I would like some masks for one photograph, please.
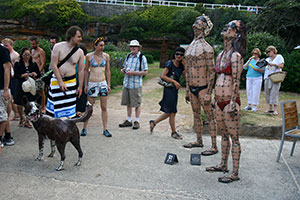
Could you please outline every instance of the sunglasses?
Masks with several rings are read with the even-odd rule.
[[[98,38],[97,38],[94,43],[94,45],[97,45],[99,43],[97,42],[104,41],[104,38],[102,37]]]
[[[184,56],[184,54],[182,53],[175,53],[176,56]]]
[[[270,51],[266,51],[266,54],[270,53]]]
[[[232,29],[233,29],[237,30],[237,26],[235,22],[230,22],[229,24],[229,28]]]
[[[23,54],[23,56],[32,56],[29,54]]]
[[[253,52],[254,55],[258,55],[258,53],[257,52]]]
[[[207,23],[207,21],[205,17],[201,16],[200,15],[199,19],[204,22]]]

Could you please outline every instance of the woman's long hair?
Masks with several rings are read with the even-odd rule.
[[[26,50],[28,50],[30,53],[30,49],[28,47],[24,47],[21,49],[20,56],[20,61],[24,63],[23,59],[23,55]],[[32,63],[32,56],[30,55],[29,63]]]
[[[243,21],[239,20],[240,24],[239,28],[237,30],[237,35],[233,42],[233,47],[234,51],[236,51],[240,53],[243,58],[246,54],[247,37],[246,34],[246,27]]]

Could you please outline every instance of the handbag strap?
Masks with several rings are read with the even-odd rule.
[[[66,57],[57,65],[57,69],[58,68],[64,64],[75,52],[80,48],[76,45]]]

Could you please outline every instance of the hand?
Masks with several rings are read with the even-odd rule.
[[[135,72],[129,69],[128,69],[126,73],[127,76],[130,76],[135,75]]]
[[[210,94],[206,94],[204,97],[204,104],[210,104],[211,102],[211,95]]]
[[[84,91],[85,94],[89,93],[88,92],[88,86],[85,86]]]
[[[123,74],[127,73],[125,72],[125,68],[122,68],[121,71],[122,75]]]
[[[59,81],[59,84],[60,90],[64,92],[68,90],[66,85],[65,85],[63,81]]]
[[[8,89],[5,89],[3,93],[3,97],[5,101],[8,101],[10,98],[10,94]]]
[[[181,85],[176,81],[174,81],[174,84],[177,90],[179,90],[181,87]]]
[[[32,72],[31,75],[32,77],[36,77],[37,76],[36,72]]]
[[[78,95],[78,97],[79,99],[82,93],[82,87],[78,87],[76,94]]]
[[[23,78],[28,78],[29,77],[29,73],[25,73],[20,76]]]
[[[111,91],[111,88],[112,87],[108,86],[108,95]]]

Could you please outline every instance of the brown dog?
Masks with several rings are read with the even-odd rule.
[[[51,149],[51,154],[47,157],[53,157],[55,152],[55,144],[61,156],[61,160],[59,165],[55,170],[60,171],[64,169],[65,149],[66,143],[70,141],[75,148],[78,152],[79,156],[79,160],[76,162],[75,166],[80,166],[82,161],[83,154],[80,145],[80,137],[78,128],[76,125],[77,122],[84,122],[88,120],[92,114],[93,110],[92,105],[88,102],[86,111],[83,116],[79,118],[69,119],[64,119],[54,118],[47,115],[41,114],[38,102],[29,102],[26,97],[23,100],[25,108],[25,112],[26,118],[31,121],[38,134],[39,142],[39,156],[35,159],[39,161],[43,158],[44,137],[48,137],[50,139]]]

